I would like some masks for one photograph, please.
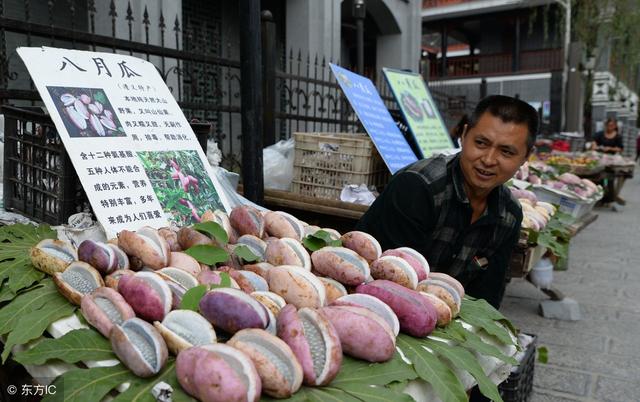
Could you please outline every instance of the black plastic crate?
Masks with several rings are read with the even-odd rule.
[[[4,208],[8,211],[19,213],[33,220],[54,225],[66,223],[69,216],[81,211],[92,211],[89,202],[61,139],[49,115],[40,107],[26,107],[2,106],[5,122],[4,175]],[[194,121],[190,124],[206,155],[207,149],[207,139],[211,129],[211,123]]]
[[[498,386],[499,391],[502,397],[505,402],[524,402],[529,400],[533,384],[537,338],[537,335],[527,334],[533,337],[532,341],[527,347],[522,360],[516,371],[512,372],[508,378]]]
[[[40,107],[29,107],[19,108],[11,106],[2,106],[5,122],[5,132],[3,192],[5,210],[19,213],[38,222],[44,222],[55,225],[65,223],[70,215],[89,209],[89,204],[69,157],[50,117]]]

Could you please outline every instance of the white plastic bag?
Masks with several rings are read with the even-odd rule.
[[[274,144],[263,149],[263,164],[264,186],[266,188],[289,191],[293,177],[293,166],[295,154],[294,149],[294,138],[286,140],[282,140]]]

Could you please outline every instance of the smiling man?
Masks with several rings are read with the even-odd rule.
[[[383,192],[359,221],[356,229],[371,233],[380,243],[383,250],[405,246],[412,247],[424,255],[433,271],[448,273],[460,280],[469,295],[485,299],[498,309],[503,296],[510,256],[519,236],[522,212],[518,203],[503,184],[510,179],[527,159],[535,141],[539,123],[535,109],[523,101],[506,96],[494,95],[483,99],[477,106],[462,134],[462,151],[454,156],[439,155],[413,163],[395,174]]]

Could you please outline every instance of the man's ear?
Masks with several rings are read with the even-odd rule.
[[[463,139],[464,139],[465,135],[467,134],[468,128],[468,124],[465,124],[463,128],[462,134],[461,134],[460,138]]]

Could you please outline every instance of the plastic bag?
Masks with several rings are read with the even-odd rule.
[[[295,142],[293,138],[286,140],[282,140],[263,149],[263,164],[264,186],[266,188],[288,191],[291,185],[293,177],[293,166],[295,154],[294,149]]]

